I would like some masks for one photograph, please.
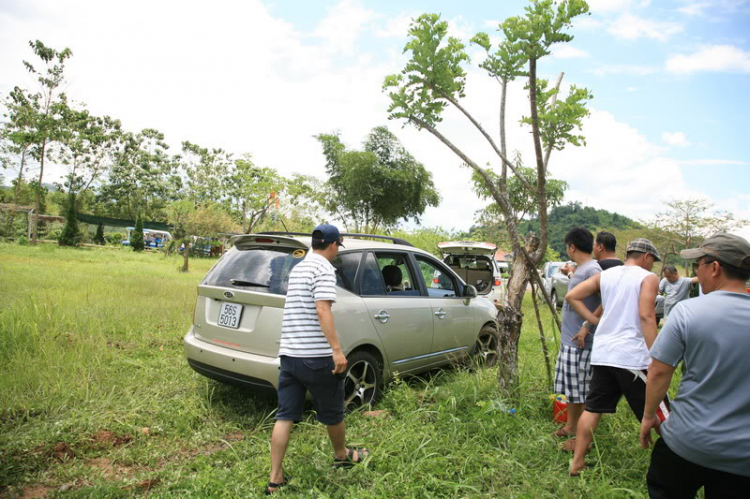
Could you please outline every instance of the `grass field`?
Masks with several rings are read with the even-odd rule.
[[[178,273],[180,260],[122,250],[67,249],[49,245],[26,247],[4,244],[0,246],[0,497],[214,497],[257,497],[268,476],[270,431],[276,402],[203,378],[192,371],[183,359],[181,338],[189,326],[198,282],[214,261],[192,260],[190,274]],[[557,450],[542,356],[532,310],[528,304],[521,345],[521,399],[514,416],[498,410],[494,370],[474,372],[456,369],[442,370],[427,379],[409,379],[391,384],[378,408],[387,410],[387,416],[375,418],[356,413],[347,417],[349,443],[366,445],[373,454],[367,465],[348,471],[331,469],[331,451],[324,428],[310,416],[294,430],[285,467],[294,480],[278,497],[419,497],[588,498],[646,497],[645,476],[650,454],[637,446],[637,423],[623,403],[617,415],[604,418],[589,458],[590,467],[579,480],[566,477],[569,455]]]

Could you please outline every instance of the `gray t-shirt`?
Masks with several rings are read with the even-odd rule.
[[[569,304],[565,302],[563,307],[562,330],[562,344],[566,345],[570,347],[578,348],[578,343],[572,339],[580,330],[584,319],[571,308]],[[578,267],[570,279],[568,286],[568,292],[576,286],[587,279],[602,272],[601,267],[597,261],[591,260]],[[584,300],[585,306],[592,312],[596,310],[601,303],[600,294],[596,293]],[[591,349],[593,342],[593,337],[590,333],[586,338],[584,348]]]
[[[750,477],[750,387],[748,373],[748,357],[750,353],[750,295],[723,291],[714,291],[700,298],[679,303],[673,310],[669,320],[658,336],[650,351],[651,357],[674,367],[683,361],[683,374],[676,397],[671,406],[671,414],[661,427],[662,436],[673,451],[685,459],[705,467]]]
[[[689,297],[690,287],[693,279],[686,277],[682,277],[673,283],[671,283],[665,278],[662,279],[659,285],[659,293],[665,293],[664,312],[664,316],[667,317],[676,304]]]

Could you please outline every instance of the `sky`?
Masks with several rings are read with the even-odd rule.
[[[16,86],[35,87],[21,61],[35,58],[27,42],[38,39],[55,48],[68,47],[74,52],[66,67],[66,91],[71,99],[84,103],[92,113],[118,118],[129,131],[152,127],[162,131],[175,154],[184,140],[241,154],[251,154],[256,165],[273,167],[285,174],[296,172],[325,178],[324,159],[316,134],[338,131],[348,146],[358,148],[371,128],[385,124],[430,172],[443,199],[439,207],[427,209],[421,225],[468,231],[474,222],[476,210],[487,204],[470,190],[470,173],[461,160],[430,134],[388,119],[389,96],[381,90],[384,76],[400,72],[409,56],[403,52],[410,20],[425,12],[439,13],[449,24],[449,33],[465,42],[470,56],[464,105],[495,137],[498,133],[499,85],[479,68],[484,51],[468,42],[480,30],[496,39],[498,22],[523,12],[525,1],[297,0],[176,1],[0,0],[0,98]],[[703,197],[740,218],[750,219],[750,153],[746,147],[750,104],[750,0],[590,0],[591,15],[575,20],[571,43],[555,45],[552,54],[539,62],[539,76],[553,80],[563,71],[563,95],[571,85],[587,87],[594,95],[583,129],[587,145],[553,153],[549,167],[552,176],[569,182],[566,199],[646,221],[665,208],[664,200]],[[500,163],[485,141],[464,117],[449,108],[439,129],[479,164],[498,169]],[[527,166],[534,163],[530,132],[518,122],[529,110],[522,82],[513,83],[508,93],[508,149],[520,152]],[[52,166],[44,182],[53,182],[65,171]],[[750,226],[737,232],[750,239]]]

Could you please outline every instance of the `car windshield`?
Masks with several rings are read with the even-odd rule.
[[[294,248],[256,246],[239,248],[235,251],[226,254],[211,272],[207,276],[202,284],[208,285],[264,292],[286,296],[289,274],[294,267],[305,258],[307,251],[302,249]]]
[[[556,264],[558,265],[550,265],[548,269],[548,272],[547,277],[551,277],[564,265],[560,264]]]

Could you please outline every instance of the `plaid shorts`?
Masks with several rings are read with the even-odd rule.
[[[556,394],[564,394],[567,398],[569,403],[585,403],[585,401],[592,375],[592,368],[590,363],[591,349],[581,349],[564,345],[562,345],[556,362],[555,383],[554,389]]]

